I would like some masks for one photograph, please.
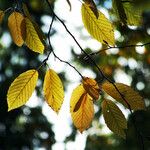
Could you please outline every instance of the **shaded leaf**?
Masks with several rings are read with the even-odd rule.
[[[5,13],[4,15],[4,11],[0,10],[0,24],[1,24],[3,20]]]
[[[47,71],[44,79],[44,83],[43,87],[44,95],[45,99],[48,104],[54,111],[58,113],[62,105],[64,98],[64,92],[62,83],[59,77],[54,70],[51,69]]]
[[[116,86],[124,98],[128,103],[130,105],[131,109],[136,110],[145,109],[145,106],[143,98],[135,91],[129,86],[126,85],[121,83],[115,83]],[[127,104],[126,103],[123,99],[119,93],[111,83],[106,82],[102,85],[102,89],[109,95],[115,99],[119,102],[123,104],[124,106],[128,108]]]
[[[8,25],[12,38],[14,42],[17,46],[22,46],[24,42],[24,38],[26,33],[25,30],[26,32],[25,20],[24,22],[24,17],[21,13],[17,12],[14,12],[9,16],[8,21]]]
[[[82,4],[82,10],[81,8],[82,14],[82,19],[85,27],[92,37],[99,41],[100,42],[102,42],[104,44],[109,43],[107,44],[113,45],[115,44],[114,35],[114,33],[112,25],[109,21],[104,15],[104,14],[99,11],[98,10],[99,15],[98,20],[92,10],[90,9],[88,5],[84,4]]]
[[[38,72],[35,70],[29,70],[19,75],[13,82],[10,86],[7,94],[8,111],[9,111],[13,109],[17,108],[23,105],[28,101],[32,94],[35,88],[38,78]]]
[[[124,138],[126,137],[124,130],[125,129],[127,129],[127,122],[122,112],[116,104],[109,100],[107,100],[105,99],[102,103],[102,111],[104,118],[106,124],[109,129],[118,135]]]
[[[98,19],[99,15],[98,9],[97,9],[96,5],[93,0],[84,0],[85,4],[87,4],[89,7],[93,12],[97,19]]]
[[[26,37],[25,42],[28,47],[32,50],[39,53],[43,54],[44,50],[44,48],[45,48],[38,35],[36,30],[35,29],[35,28],[32,22],[26,17],[25,19],[26,25]]]
[[[100,88],[98,84],[94,79],[86,77],[84,77],[83,81],[82,79],[83,86],[86,91],[93,99],[97,100],[99,98]]]
[[[91,96],[88,95],[88,93],[86,93],[82,85],[79,85],[78,87],[74,89],[71,97],[70,104],[70,109],[71,115],[73,122],[76,127],[81,133],[90,126],[91,123],[94,116],[94,109],[93,102]],[[75,110],[79,102],[80,100],[80,106],[77,110],[76,112]]]

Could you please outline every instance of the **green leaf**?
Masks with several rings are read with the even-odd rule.
[[[127,129],[127,123],[126,119],[123,114],[122,112],[117,105],[110,100],[106,99],[104,101],[103,99],[102,106],[102,111],[104,118],[105,122],[107,126],[111,131],[124,138],[126,137],[125,132],[124,130]]]

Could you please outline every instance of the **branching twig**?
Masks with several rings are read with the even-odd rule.
[[[114,48],[119,48],[117,49],[121,48],[125,48],[136,47],[142,47],[148,45],[150,45],[150,42],[147,42],[147,43],[136,45],[132,45],[118,46],[110,47],[100,50],[96,52],[91,53],[88,55],[93,56],[94,56],[103,52]]]

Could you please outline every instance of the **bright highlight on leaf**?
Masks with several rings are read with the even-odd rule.
[[[127,129],[127,122],[123,114],[119,108],[116,104],[109,100],[107,100],[105,99],[102,103],[102,110],[105,122],[109,129],[118,135],[124,138],[126,137],[124,130],[125,129]]]
[[[17,12],[14,12],[9,16],[8,21],[8,26],[13,40],[16,45],[21,47],[22,46],[24,42],[23,37],[25,37],[25,30],[26,26],[25,25],[24,17],[21,13]]]
[[[70,111],[73,122],[76,127],[81,133],[90,126],[91,123],[94,116],[94,108],[93,101],[91,97],[91,96],[88,95],[88,93],[86,93],[83,87],[83,85],[79,85],[78,87],[73,90],[70,102]],[[78,111],[75,111],[76,107],[79,107],[77,106],[79,102],[80,100],[80,107],[76,110]]]
[[[131,108],[131,109],[136,110],[145,109],[145,106],[143,98],[135,91],[129,86],[126,85],[121,83],[115,83],[116,86],[120,92],[123,96],[126,101],[127,101]],[[102,89],[108,94],[119,102],[123,104],[124,106],[128,108],[127,104],[126,103],[120,95],[113,85],[113,84],[106,82],[102,85]]]
[[[0,10],[0,24],[1,24],[3,20],[5,13],[4,15],[4,11]]]
[[[17,108],[23,105],[28,101],[32,94],[35,88],[38,78],[38,72],[35,70],[29,70],[19,75],[13,82],[10,86],[7,94],[8,111],[9,111],[13,109]]]
[[[83,81],[82,79],[83,86],[87,93],[95,100],[97,100],[99,98],[100,88],[98,84],[94,79],[86,77],[84,77]]]
[[[82,3],[82,10],[81,8],[82,14],[82,19],[85,27],[90,34],[94,38],[100,42],[104,44],[115,45],[114,33],[112,25],[109,21],[104,15],[104,14],[99,11],[98,10],[99,15],[98,20],[92,10],[89,7],[89,6],[84,3],[83,5]]]
[[[26,27],[26,35],[25,42],[28,47],[32,50],[41,54],[43,54],[44,50],[44,48],[45,48],[38,35],[37,31],[36,31],[34,26],[32,22],[26,17],[25,19]]]
[[[51,69],[47,71],[45,76],[43,88],[44,94],[45,99],[48,104],[54,111],[58,113],[62,105],[64,98],[64,92],[62,83],[59,77],[54,70]]]

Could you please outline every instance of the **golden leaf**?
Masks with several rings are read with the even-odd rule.
[[[4,11],[0,10],[0,24],[1,24],[3,20],[5,13],[4,15]]]
[[[46,41],[46,37],[38,25],[32,18],[26,5],[26,4],[23,3],[23,9],[24,13],[26,16],[32,23],[41,41],[44,42],[45,39]]]
[[[90,34],[94,38],[100,42],[104,43],[102,44],[107,44],[114,45],[115,43],[114,37],[114,33],[112,25],[109,21],[104,15],[104,14],[99,11],[98,10],[99,15],[98,20],[92,10],[90,9],[88,5],[84,3],[83,5],[82,3],[82,10],[81,8],[82,14],[82,19],[85,27]]]
[[[39,53],[43,54],[45,48],[38,35],[37,31],[36,31],[34,26],[32,22],[26,17],[25,16],[26,28],[26,37],[25,42],[28,47],[32,50]]]
[[[28,101],[32,94],[35,88],[38,78],[38,72],[35,70],[29,70],[19,75],[13,82],[10,86],[7,94],[8,111],[9,111],[13,109],[17,108],[23,105]]]
[[[118,135],[124,138],[126,137],[124,130],[125,129],[127,129],[127,122],[122,112],[116,104],[109,100],[107,100],[105,99],[102,103],[102,111],[104,118],[106,124],[109,129]]]
[[[86,91],[93,99],[97,100],[99,98],[100,88],[98,84],[94,79],[86,77],[84,77],[83,81],[82,79],[83,86]]]
[[[119,102],[123,104],[124,106],[128,108],[128,107],[125,101],[123,100],[125,99],[127,101],[131,108],[131,109],[136,110],[145,109],[145,106],[143,98],[135,91],[129,86],[126,85],[121,83],[115,83],[116,87],[118,88],[119,92],[118,92],[113,85],[113,84],[106,82],[104,84],[103,82],[102,88],[106,93],[115,99]],[[120,92],[124,98],[124,99],[123,99],[119,93]]]
[[[17,46],[22,46],[24,42],[24,38],[26,33],[25,34],[26,28],[24,18],[24,16],[20,13],[18,12],[14,12],[9,16],[8,21],[8,25],[12,38],[14,42]]]
[[[64,98],[64,92],[62,83],[59,77],[54,70],[51,69],[47,71],[45,76],[43,88],[44,94],[45,99],[48,104],[54,111],[58,113],[62,105]]]
[[[94,116],[94,107],[93,102],[91,96],[88,95],[84,89],[82,84],[81,84],[76,88],[74,89],[71,97],[70,104],[70,109],[71,115],[73,122],[76,127],[81,133],[90,126],[91,123]],[[80,107],[78,106],[79,107],[75,112],[75,109],[77,106],[79,102],[80,100]]]

